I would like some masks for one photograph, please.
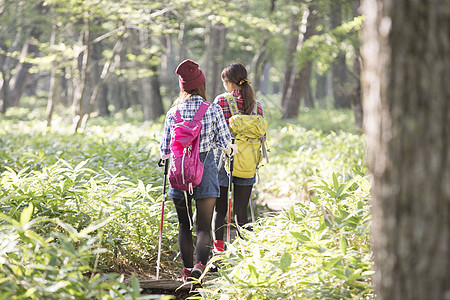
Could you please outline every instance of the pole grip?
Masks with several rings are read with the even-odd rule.
[[[158,167],[163,167],[164,165],[164,175],[167,175],[168,173],[168,171],[169,159],[160,159],[158,162]]]

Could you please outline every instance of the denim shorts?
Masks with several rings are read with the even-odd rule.
[[[222,162],[220,170],[218,172],[218,177],[219,185],[221,186],[228,187],[229,185],[229,178],[227,173],[225,169],[225,164],[226,163]],[[235,185],[242,186],[249,186],[255,184],[256,180],[256,174],[251,178],[242,178],[233,176],[232,181]],[[217,165],[218,166],[220,165],[221,153],[221,151],[217,151],[215,157]]]
[[[206,198],[215,197],[219,197],[220,193],[219,189],[218,174],[217,166],[215,162],[213,150],[208,151],[210,152],[203,152],[199,154],[200,160],[204,163],[204,167],[203,176],[201,181],[199,185],[193,188],[193,193],[191,196],[188,191],[187,193],[188,198],[192,198],[196,200]],[[174,199],[184,199],[185,197],[184,192],[180,190],[172,188],[173,187],[169,186],[168,196]]]

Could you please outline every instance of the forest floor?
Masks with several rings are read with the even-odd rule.
[[[142,294],[151,294],[172,295],[177,300],[185,299],[194,295],[190,291],[190,285],[183,285],[181,279],[182,273],[181,260],[179,256],[177,256],[175,261],[171,262],[165,262],[161,266],[159,280],[157,280],[154,271],[144,270],[150,267],[152,270],[156,262],[151,263],[147,266],[143,268],[133,268],[127,265],[120,273],[124,274],[126,278],[130,278],[130,274],[134,274],[139,280],[142,289]],[[266,193],[259,193],[254,205],[255,209],[256,218],[268,214],[272,214],[289,208],[299,200],[294,198],[277,196]],[[214,278],[216,275],[214,273],[207,275],[206,280]],[[235,230],[232,230],[231,235],[232,242],[236,236]]]

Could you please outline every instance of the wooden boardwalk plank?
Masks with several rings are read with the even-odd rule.
[[[158,289],[174,291],[178,289],[190,289],[190,284],[184,285],[183,286],[183,282],[174,280],[166,279],[162,279],[160,280],[141,280],[139,281],[140,285],[141,288],[146,289]]]

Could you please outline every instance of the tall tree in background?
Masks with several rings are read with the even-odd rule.
[[[334,98],[334,106],[337,108],[350,108],[350,99],[346,92],[346,87],[348,80],[348,76],[346,58],[344,53],[339,53],[337,57],[333,60],[332,67],[333,94]],[[342,1],[330,1],[330,18],[331,28],[334,29],[341,25],[343,21],[343,5]]]
[[[288,100],[292,91],[293,86],[295,78],[296,63],[295,60],[295,53],[296,53],[300,38],[303,33],[300,32],[301,24],[305,24],[307,19],[309,15],[309,11],[302,12],[298,9],[292,9],[292,12],[289,18],[289,35],[287,41],[286,51],[285,58],[286,65],[284,73],[283,84],[281,99],[281,104],[283,115],[285,115],[285,111],[287,107]],[[286,118],[286,116],[282,117]]]
[[[263,69],[267,64],[269,59],[270,53],[268,50],[269,44],[271,39],[273,39],[273,36],[270,30],[262,28],[261,32],[263,36],[259,42],[258,48],[255,49],[253,59],[252,57],[253,80],[252,84],[254,89],[257,91],[260,90],[261,83],[263,76]],[[267,19],[271,20],[270,19],[274,13],[276,6],[276,0],[270,0],[270,2],[267,15]],[[267,90],[267,87],[262,88]]]
[[[29,72],[32,66],[30,59],[36,57],[39,51],[39,40],[43,32],[42,27],[46,24],[40,16],[46,13],[46,9],[44,6],[44,1],[31,2],[21,1],[15,3],[8,1],[2,1],[0,4],[0,16],[2,21],[0,27],[0,76],[0,112],[4,114],[9,107],[17,106],[21,97],[24,92],[29,80],[30,76]]]
[[[283,118],[287,119],[290,118],[296,118],[298,115],[301,99],[304,99],[308,91],[311,72],[311,67],[312,63],[310,60],[299,66],[298,64],[294,69],[294,73],[291,77],[290,86],[287,93],[285,101],[282,108],[283,110]],[[297,51],[301,49],[303,42],[307,40],[315,34],[315,30],[317,23],[317,12],[312,5],[305,8],[304,21],[303,27],[307,28],[301,31],[301,35],[298,40]],[[309,102],[307,106],[312,106]]]
[[[364,125],[367,132],[370,169],[373,175],[372,232],[375,268],[374,283],[378,299],[450,299],[450,187],[450,9],[450,1],[416,0],[363,0],[363,9],[366,16],[366,24],[363,37],[364,43],[362,48],[363,66]]]

